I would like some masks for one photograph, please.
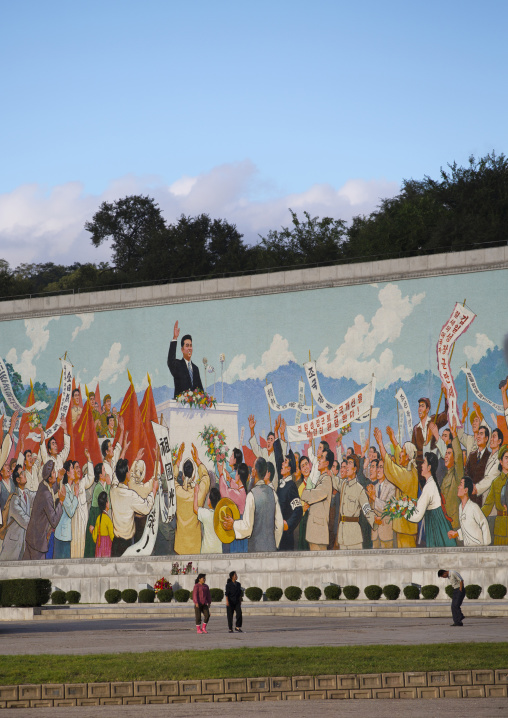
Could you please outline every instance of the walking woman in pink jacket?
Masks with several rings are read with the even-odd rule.
[[[208,585],[205,583],[206,575],[201,573],[197,577],[193,591],[193,601],[195,608],[196,626],[198,634],[207,633],[207,625],[210,616],[209,609],[211,602],[211,595]],[[203,615],[203,622],[201,625],[201,612]]]

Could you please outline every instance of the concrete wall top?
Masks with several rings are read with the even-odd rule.
[[[183,303],[294,291],[377,282],[502,269],[508,267],[508,245],[500,247],[387,260],[298,269],[232,277],[98,291],[86,293],[76,293],[0,301],[0,321],[5,321],[30,317],[104,311],[123,308]]]

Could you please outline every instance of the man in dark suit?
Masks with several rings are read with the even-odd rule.
[[[168,358],[168,367],[173,377],[175,390],[174,395],[175,400],[183,391],[198,389],[203,392],[203,387],[201,381],[198,367],[191,360],[193,350],[192,341],[192,337],[188,335],[183,336],[181,340],[182,359],[176,359],[176,350],[177,342],[180,332],[177,320],[174,326],[173,339],[170,344]]]
[[[478,431],[476,439],[478,448],[476,451],[472,451],[469,456],[466,465],[465,474],[471,478],[474,485],[478,484],[484,477],[487,464],[490,456],[490,452],[487,447],[489,442],[490,432],[487,427],[481,426]],[[482,505],[482,498],[475,493],[469,498],[476,503],[481,507]]]

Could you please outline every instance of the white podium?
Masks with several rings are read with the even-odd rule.
[[[213,463],[206,454],[206,447],[202,442],[199,433],[203,431],[205,427],[212,426],[225,433],[226,443],[230,453],[232,449],[239,446],[238,417],[238,404],[217,403],[216,407],[204,410],[183,406],[174,400],[169,400],[156,405],[158,416],[163,415],[165,423],[169,427],[170,441],[172,447],[185,441],[185,449],[180,467],[187,458],[191,459],[191,448],[192,442],[196,446],[200,459],[208,469],[214,470]]]

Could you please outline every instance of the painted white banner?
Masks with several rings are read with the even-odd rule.
[[[407,398],[403,389],[400,387],[395,396],[401,407],[405,417],[409,440],[411,439],[412,435],[413,427],[412,416],[410,406]]]
[[[66,360],[62,360],[62,392],[60,405],[57,417],[52,425],[44,432],[45,440],[47,440],[53,436],[60,427],[60,426],[66,422],[67,415],[70,407],[72,395],[72,365]]]
[[[160,453],[161,470],[167,484],[167,521],[170,521],[176,513],[176,505],[175,482],[173,473],[172,454],[170,446],[169,431],[167,427],[152,421],[152,425]]]
[[[305,385],[303,381],[299,379],[298,401],[299,407],[303,407],[305,402]],[[299,408],[295,416],[295,424],[299,424],[301,419],[302,410],[303,409]]]
[[[315,437],[319,437],[324,436],[348,424],[365,416],[369,417],[370,409],[374,400],[375,392],[375,378],[371,382],[339,405],[334,409],[312,420],[292,426],[287,427],[288,441],[295,442],[307,440],[307,436],[309,432]]]
[[[154,504],[151,510],[147,516],[145,527],[142,536],[138,542],[130,546],[124,551],[123,556],[151,556],[154,547],[158,529],[159,517],[159,498],[160,488],[155,497]]]
[[[458,303],[456,303],[448,321],[442,327],[436,349],[437,353],[437,357],[438,369],[441,380],[447,391],[448,405],[448,420],[451,426],[454,418],[458,427],[461,426],[461,422],[458,411],[457,398],[457,394],[450,366],[450,356],[454,343],[461,335],[465,333],[475,319],[476,315],[468,308]]]
[[[472,372],[469,368],[463,367],[462,366],[462,370],[465,374],[468,380],[472,390],[478,399],[483,402],[491,406],[496,412],[500,414],[504,414],[504,410],[503,406],[495,403],[490,400],[481,393],[479,389],[475,378]]]
[[[37,401],[32,405],[28,407],[22,406],[17,399],[12,388],[7,369],[3,360],[0,357],[0,388],[7,404],[13,411],[17,411],[21,413],[27,413],[33,411],[38,411],[47,408],[48,404],[42,401]]]
[[[282,405],[277,402],[274,392],[273,385],[271,382],[264,387],[265,394],[269,405],[272,410],[276,412],[282,412],[291,409],[299,411],[303,413],[309,414],[313,411],[311,407],[302,405],[296,401],[292,401]]]
[[[333,409],[337,409],[339,405],[327,401],[322,394],[319,383],[315,361],[311,361],[304,364],[307,379],[311,389],[314,400],[324,411],[330,411]]]
[[[364,423],[370,420],[374,420],[376,419],[378,415],[380,410],[379,407],[373,407],[372,409],[372,413],[371,414],[370,409],[362,416],[360,418],[352,420],[352,423]]]

